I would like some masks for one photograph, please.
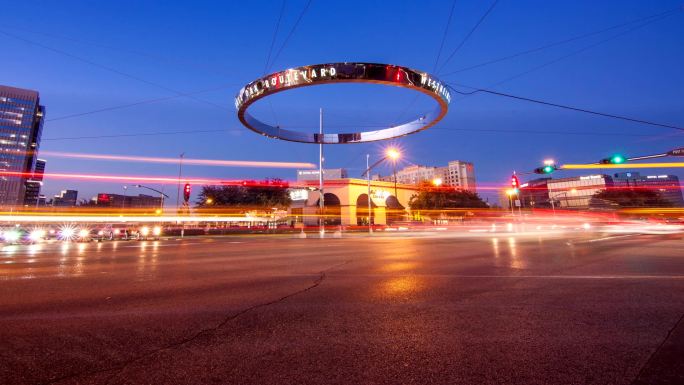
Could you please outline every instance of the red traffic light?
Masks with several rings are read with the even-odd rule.
[[[518,177],[514,174],[511,178],[511,187],[514,188],[519,188],[520,185]]]
[[[187,203],[189,201],[191,192],[191,185],[188,183],[186,183],[184,187],[184,199]]]

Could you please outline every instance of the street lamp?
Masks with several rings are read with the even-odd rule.
[[[122,203],[122,209],[125,209],[126,194],[128,186],[126,185],[123,186],[124,193]]]
[[[392,160],[393,165],[394,183],[394,195],[397,200],[398,200],[397,187],[397,180],[396,167],[397,161],[401,155],[399,151],[393,148],[391,148],[386,151],[386,157]]]
[[[209,197],[209,199],[208,197],[205,201],[205,203],[208,205],[213,203],[213,199]]]
[[[432,182],[434,186],[439,187],[441,186],[443,182],[441,178],[434,178]]]
[[[161,212],[163,212],[164,202],[164,197],[169,198],[169,196],[158,190],[150,187],[138,184],[133,187],[140,188],[144,188],[155,192],[160,194],[161,202],[161,208],[160,206]]]
[[[400,157],[400,153],[395,149],[390,149],[386,150],[385,156],[378,160],[373,165],[369,165],[370,154],[367,154],[366,159],[367,160],[366,169],[361,177],[366,176],[367,180],[368,211],[368,219],[369,233],[372,233],[371,214],[371,200],[370,177],[370,171],[375,167],[384,161],[388,159],[392,159],[394,164],[395,193],[395,197],[398,201],[397,195],[396,172],[396,160]]]
[[[517,193],[516,189],[508,189],[506,192],[509,198],[509,205],[511,209],[511,214],[514,215],[514,211],[512,197]]]

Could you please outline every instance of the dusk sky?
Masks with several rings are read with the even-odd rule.
[[[38,90],[47,112],[40,151],[176,157],[183,151],[188,158],[306,162],[317,163],[318,146],[262,138],[241,125],[236,116],[232,98],[243,85],[269,72],[310,64],[350,61],[397,64],[431,72],[463,92],[469,86],[684,127],[684,13],[681,9],[659,18],[642,19],[681,7],[681,1],[579,1],[565,2],[500,0],[468,40],[463,40],[493,2],[489,1],[457,0],[439,63],[435,65],[452,1],[393,1],[339,2],[314,0],[302,15],[308,0],[289,0],[286,4],[271,53],[273,64],[266,64],[281,8],[282,1],[217,2],[158,1],[15,1],[2,4],[4,17],[0,30],[0,84]],[[629,156],[656,153],[683,146],[683,131],[589,115],[487,94],[454,96],[447,117],[434,128],[390,142],[325,146],[327,168],[346,167],[352,177],[360,177],[367,153],[377,160],[391,144],[402,148],[404,164],[445,165],[450,159],[474,162],[479,188],[504,185],[513,171],[530,171],[550,156],[562,163],[592,162],[616,152]],[[329,133],[387,125],[418,116],[432,108],[432,101],[422,95],[414,104],[415,91],[372,85],[335,85],[287,91],[274,96],[255,105],[252,112],[267,122],[307,131],[318,131],[318,108],[324,109],[324,126]],[[44,155],[48,162],[46,172],[131,175],[177,176],[177,165],[75,160]],[[187,166],[185,176],[233,179],[275,177],[294,180],[296,170]],[[79,197],[88,199],[98,192],[122,193],[122,183],[93,183],[47,178],[43,193],[49,197],[65,188],[79,189]],[[622,24],[627,25],[529,54],[468,70],[460,69]],[[88,138],[83,137],[187,131],[204,131],[180,134]],[[158,98],[167,99],[103,112],[90,112]],[[655,170],[643,173],[673,173],[684,177],[682,172]],[[445,60],[462,42],[462,46],[445,65]],[[554,177],[571,176],[579,173],[559,172]],[[175,185],[166,185],[165,190],[175,195]],[[492,199],[492,191],[480,190],[481,194]],[[193,93],[192,97],[173,97],[180,93]],[[289,34],[301,14],[301,22]],[[389,174],[389,166],[378,170]]]

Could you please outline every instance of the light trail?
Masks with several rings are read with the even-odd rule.
[[[196,159],[183,158],[183,165],[219,166],[226,167],[252,167],[275,168],[293,168],[297,169],[308,168],[315,168],[315,164],[302,162],[284,162],[262,161],[226,160]],[[154,157],[121,155],[93,154],[45,151],[41,151],[39,155],[77,159],[102,160],[128,162],[160,163],[169,164],[178,164],[179,158]]]
[[[108,182],[142,182],[160,184],[178,184],[178,178],[176,177],[135,176],[117,175],[76,174],[70,173],[43,173],[44,178],[87,180],[91,181]],[[276,183],[271,183],[267,181],[241,180],[229,180],[206,178],[187,177],[182,179],[184,183],[208,185],[231,185],[254,186],[260,186],[264,187],[273,186],[287,187],[288,182],[284,181]],[[5,171],[1,171],[0,176],[31,177],[34,173],[29,173]]]
[[[680,168],[684,167],[684,162],[667,162],[665,163],[637,163],[631,164],[627,163],[621,164],[570,164],[562,165],[559,169],[621,169],[644,168]]]
[[[0,223],[4,222],[13,223],[101,223],[148,223],[152,222],[157,223],[201,222],[264,222],[273,221],[273,219],[267,217],[245,216],[213,216],[209,217],[195,216],[117,216],[113,215],[109,216],[64,216],[42,215],[0,215]]]

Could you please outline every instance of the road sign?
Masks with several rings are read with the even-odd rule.
[[[668,155],[671,156],[684,156],[684,148],[678,148],[673,150],[672,150],[668,152]]]

